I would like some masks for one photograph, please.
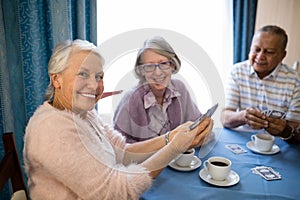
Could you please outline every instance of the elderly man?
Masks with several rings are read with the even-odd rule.
[[[235,128],[243,125],[247,125],[254,129],[264,129],[272,135],[280,137],[289,142],[300,141],[300,136],[298,128],[300,119],[300,77],[298,73],[281,62],[286,57],[286,47],[288,39],[286,32],[281,27],[269,25],[263,27],[256,32],[253,37],[251,47],[249,54],[249,60],[235,64],[231,72],[227,87],[225,108],[222,113],[222,123],[224,127],[231,128]]]

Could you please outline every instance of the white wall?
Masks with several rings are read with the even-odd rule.
[[[136,0],[128,0],[124,1],[112,0],[101,0],[97,2],[98,4],[98,45],[109,43],[113,43],[119,36],[129,31],[140,30],[145,28],[166,30],[175,32],[175,34],[167,35],[171,37],[165,37],[170,43],[183,61],[181,70],[177,76],[185,81],[188,86],[200,110],[204,112],[217,101],[222,105],[224,100],[222,95],[218,95],[224,92],[222,87],[214,88],[218,83],[223,84],[228,71],[232,64],[233,45],[232,38],[232,19],[231,0],[191,0],[187,1],[175,0],[154,0],[150,1]],[[132,71],[136,56],[136,49],[125,49],[119,56],[115,57],[106,64],[104,81],[105,85],[105,91],[131,88],[138,81],[132,76]],[[176,40],[176,36],[184,36],[183,41],[192,42],[202,48],[207,55],[204,59],[209,59],[213,62],[213,67],[208,65],[199,67],[197,63],[202,61],[194,61],[198,58],[191,58],[189,54],[197,54],[198,52],[188,52],[194,49],[201,53],[199,49],[192,44],[190,49],[183,42]],[[114,109],[120,97],[109,97],[100,101],[99,108],[99,113],[111,113]],[[143,41],[148,38],[137,38],[134,42],[138,42],[142,46]],[[129,42],[124,40],[118,43],[121,47]],[[113,45],[107,44],[108,48]],[[175,35],[175,40],[171,36]],[[116,53],[111,50],[111,54]],[[217,117],[215,121],[220,121]],[[187,48],[184,52],[181,50]],[[206,71],[210,69],[211,73]],[[204,67],[212,67],[209,69]]]

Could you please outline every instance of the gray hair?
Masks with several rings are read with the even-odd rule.
[[[68,63],[70,55],[75,52],[82,51],[90,51],[94,53],[100,57],[103,66],[104,60],[100,53],[99,48],[98,48],[92,43],[85,40],[83,40],[77,39],[73,41],[69,40],[66,40],[56,45],[54,49],[51,57],[48,64],[48,73],[50,81],[46,91],[45,98],[47,100],[53,100],[54,94],[55,92],[51,78],[52,73],[53,74],[59,74],[63,72],[68,67]]]
[[[285,50],[288,42],[288,37],[284,29],[282,29],[282,28],[275,25],[267,25],[265,26],[264,26],[258,30],[255,34],[261,33],[264,32],[277,35],[281,37],[282,43],[282,50]]]
[[[172,72],[172,74],[176,74],[179,70],[181,66],[181,62],[177,55],[173,49],[167,41],[162,37],[158,36],[153,36],[155,37],[150,38],[145,41],[143,46],[138,52],[136,62],[134,67],[134,71],[137,78],[142,81],[145,80],[145,79],[141,72],[139,67],[137,66],[144,64],[142,58],[143,55],[146,50],[152,50],[156,53],[160,55],[164,56],[171,60],[174,64],[175,68]]]

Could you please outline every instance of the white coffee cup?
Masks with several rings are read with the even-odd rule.
[[[253,135],[252,134],[251,139],[254,143],[255,148],[256,148],[260,151],[267,152],[271,150],[274,144],[275,138],[275,137],[269,134],[263,133],[259,133],[255,135]]]
[[[194,158],[195,150],[194,148],[190,149],[189,149],[183,153],[179,155],[175,161],[175,162],[178,166],[185,167],[190,166]]]
[[[204,168],[214,180],[221,181],[225,180],[229,175],[231,170],[231,162],[229,159],[222,157],[211,157],[203,163]]]

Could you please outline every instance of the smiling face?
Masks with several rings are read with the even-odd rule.
[[[147,72],[142,69],[141,70],[142,75],[144,76],[151,89],[153,93],[156,97],[162,97],[170,81],[172,73],[173,68],[174,70],[174,65],[170,65],[172,66],[168,69],[163,70],[158,67],[157,67],[151,72]],[[151,50],[147,50],[143,53],[142,58],[143,65],[144,64],[155,64],[168,61],[170,60],[166,57],[161,55]]]
[[[279,35],[273,34],[266,32],[260,32],[255,35],[252,41],[251,47],[249,55],[249,60],[254,69],[260,78],[263,78],[271,73],[276,67],[284,58],[287,52],[283,49],[282,44],[282,39]]]
[[[103,74],[102,65],[100,57],[96,54],[89,51],[76,51],[78,52],[73,52],[70,56],[67,69],[60,74],[54,74],[51,76],[53,84],[55,88],[55,94],[54,98],[53,105],[54,106],[60,109],[66,109],[71,110],[76,113],[81,114],[93,109],[98,98],[102,94],[104,89],[103,82]]]

